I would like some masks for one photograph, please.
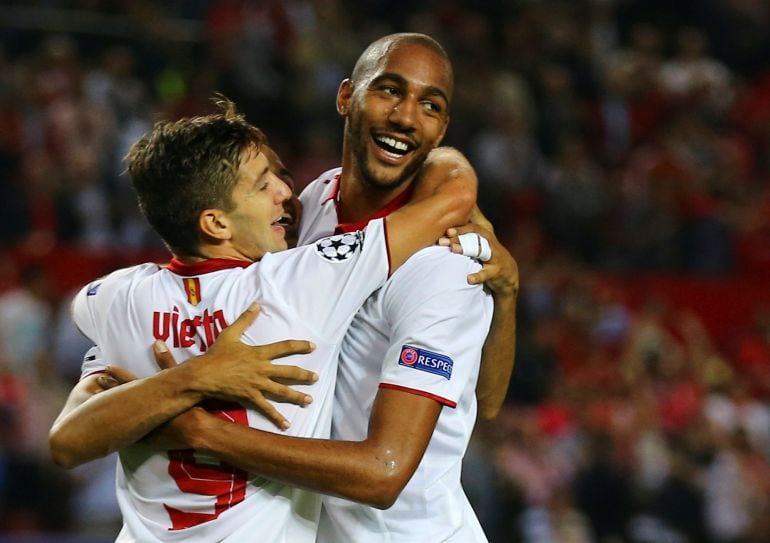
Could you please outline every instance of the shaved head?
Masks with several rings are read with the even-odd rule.
[[[370,44],[357,60],[350,78],[354,86],[358,86],[375,72],[379,63],[384,61],[389,54],[400,45],[416,45],[424,47],[434,52],[445,61],[449,81],[453,84],[453,74],[451,62],[446,52],[440,44],[428,35],[417,33],[397,33],[385,36]],[[450,94],[454,88],[449,88]]]

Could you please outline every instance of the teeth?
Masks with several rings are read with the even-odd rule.
[[[273,221],[273,224],[285,225],[289,225],[292,224],[293,220],[293,216],[289,213],[285,213]]]
[[[388,137],[384,136],[381,136],[376,139],[384,144],[396,149],[400,151],[406,152],[408,149],[408,144],[398,141],[393,138]]]

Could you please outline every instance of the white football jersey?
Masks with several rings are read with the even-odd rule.
[[[260,345],[287,339],[309,339],[317,345],[313,354],[288,357],[276,362],[304,366],[320,375],[316,384],[294,387],[313,396],[313,403],[305,407],[281,403],[276,406],[292,425],[286,435],[329,438],[334,386],[340,343],[353,317],[366,298],[388,278],[389,265],[383,220],[375,222],[362,231],[324,239],[307,247],[266,255],[258,264],[231,260],[210,260],[190,266],[174,260],[167,269],[151,263],[117,271],[84,287],[73,302],[73,315],[77,326],[101,348],[103,359],[123,367],[142,377],[158,372],[150,346],[156,338],[166,341],[177,361],[198,355],[211,346],[218,334],[254,301],[262,305],[258,318],[243,336],[244,343]],[[315,541],[321,496],[247,474],[214,458],[188,450],[156,453],[140,443],[121,449],[116,488],[125,525],[117,541],[148,542],[158,541],[303,543]],[[207,407],[225,419],[271,432],[278,429],[259,413],[238,404],[209,401]],[[99,352],[91,352],[84,365],[84,373],[99,371]]]
[[[367,301],[355,317],[343,343],[337,377],[332,432],[332,439],[360,441],[366,439],[372,404],[379,387],[390,387],[433,398],[444,405],[426,452],[414,475],[391,508],[382,510],[333,497],[325,497],[318,539],[320,543],[358,542],[391,543],[481,543],[487,540],[460,484],[461,463],[476,419],[475,391],[482,349],[492,317],[492,301],[481,286],[467,284],[467,275],[480,269],[476,262],[437,246],[417,252]],[[304,206],[299,243],[309,243],[338,229],[337,196],[340,168],[325,173],[307,187],[300,197]],[[404,193],[375,216],[382,216],[402,205],[409,195]],[[345,231],[353,225],[341,225]]]

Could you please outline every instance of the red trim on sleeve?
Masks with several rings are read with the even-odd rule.
[[[457,406],[456,402],[444,398],[427,392],[425,391],[402,386],[388,383],[380,383],[378,387],[401,391],[426,397],[434,400],[443,405],[453,408]]]
[[[81,381],[86,378],[93,375],[103,374],[107,373],[107,369],[103,369],[99,370],[95,370],[81,377],[80,380]]]

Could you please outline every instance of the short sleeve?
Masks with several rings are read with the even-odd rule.
[[[106,370],[107,365],[105,361],[101,349],[95,345],[85,353],[81,367],[81,379],[93,374],[102,373]]]
[[[404,390],[430,397],[447,406],[455,407],[469,381],[476,384],[482,348],[489,330],[492,314],[492,302],[481,286],[467,284],[467,275],[478,270],[478,265],[466,257],[450,253],[446,248],[432,247],[419,252],[395,273],[381,292],[385,317],[391,324],[392,332],[387,353],[383,362],[380,386]]]
[[[97,343],[97,325],[94,318],[94,306],[97,294],[101,285],[101,279],[88,284],[79,291],[72,300],[71,310],[73,322],[81,333],[93,341]]]

